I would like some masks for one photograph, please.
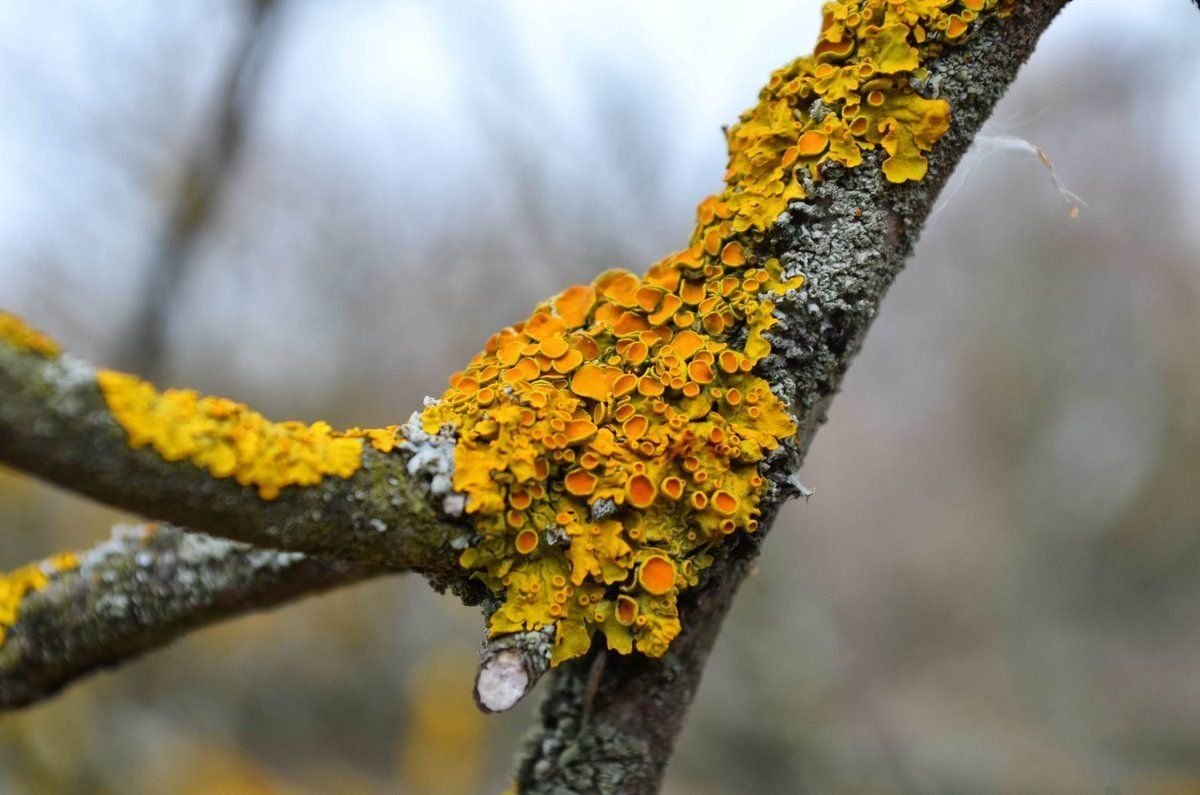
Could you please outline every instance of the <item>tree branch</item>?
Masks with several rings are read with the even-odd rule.
[[[0,709],[24,706],[49,696],[77,678],[163,646],[192,629],[385,573],[387,569],[350,563],[321,561],[301,554],[258,549],[165,525],[116,526],[111,539],[79,555],[60,556],[0,579],[0,614],[16,611],[11,625],[0,621]]]
[[[592,657],[555,668],[541,712],[541,726],[531,735],[517,773],[517,788],[524,793],[602,792],[655,793],[723,619],[740,584],[747,575],[783,494],[796,492],[787,482],[798,468],[888,287],[900,272],[943,184],[1065,0],[1020,3],[1011,19],[985,24],[972,40],[929,64],[931,85],[938,85],[954,111],[951,128],[931,152],[928,173],[922,181],[896,185],[884,181],[878,153],[869,154],[860,168],[827,167],[804,201],[793,203],[772,227],[765,256],[776,256],[808,277],[806,288],[776,308],[783,319],[772,341],[774,352],[765,369],[774,389],[791,398],[800,428],[787,456],[775,461],[768,476],[779,486],[765,508],[759,534],[735,537],[706,587],[687,592],[680,600],[683,631],[661,660],[609,655],[598,687],[588,688]]]
[[[156,245],[136,317],[119,360],[125,365],[156,379],[161,374],[166,354],[166,335],[169,316],[204,229],[217,214],[244,147],[245,139],[262,83],[264,72],[276,42],[287,0],[247,0],[245,28],[232,53],[208,119],[196,147],[186,159],[177,190]]]
[[[65,355],[48,357],[0,343],[0,461],[118,508],[264,548],[302,552],[325,558],[379,564],[442,578],[462,579],[449,543],[463,534],[464,528],[449,522],[428,495],[428,483],[418,472],[410,472],[410,456],[397,451],[385,454],[364,443],[360,468],[349,477],[325,476],[317,485],[285,487],[275,499],[263,499],[255,488],[213,475],[188,460],[169,462],[150,448],[132,449],[126,432],[114,418],[97,383],[95,371],[81,361]]]

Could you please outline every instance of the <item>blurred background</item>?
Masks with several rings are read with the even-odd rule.
[[[1075,2],[1055,24],[944,195],[908,269],[894,288],[801,473],[814,498],[788,507],[724,630],[668,775],[668,793],[817,792],[1200,792],[1200,155],[1194,132],[1200,97],[1200,14],[1185,0]],[[819,22],[819,2],[355,2],[228,0],[97,2],[0,3],[0,301],[90,360],[247,401],[269,416],[368,425],[401,422],[498,328],[525,316],[536,301],[613,265],[638,269],[685,243],[696,202],[718,188],[725,160],[721,128],[752,102],[770,70],[811,47]],[[391,578],[217,626],[0,722],[0,793],[472,793],[501,790],[533,709],[483,718],[468,696],[482,619],[414,578]],[[7,567],[103,538],[119,515],[10,472],[0,472],[0,565]],[[1043,165],[1012,138],[1043,147],[1064,183],[1086,202],[1075,221]]]

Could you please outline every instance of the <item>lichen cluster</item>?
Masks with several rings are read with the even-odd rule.
[[[8,312],[0,311],[0,341],[17,351],[32,353],[47,358],[54,358],[60,355],[60,349],[56,342],[48,336],[26,324],[21,318]]]
[[[892,182],[922,179],[928,166],[924,154],[949,127],[950,108],[944,100],[922,96],[914,87],[927,77],[922,62],[960,39],[985,12],[1006,10],[1004,0],[845,0],[827,3],[817,49],[774,73],[758,101],[728,133],[730,157],[724,191],[701,202],[690,246],[656,264],[642,277],[618,269],[601,275],[591,286],[575,286],[536,307],[529,319],[495,334],[466,369],[451,376],[449,389],[421,415],[422,430],[431,434],[449,426],[457,435],[452,486],[464,495],[476,535],[459,560],[501,600],[488,625],[494,635],[555,625],[552,665],[585,654],[598,630],[612,650],[661,656],[680,629],[676,599],[711,562],[710,549],[731,533],[754,532],[765,482],[759,466],[796,429],[785,405],[755,369],[768,356],[775,297],[802,286],[802,275],[787,276],[764,242],[765,233],[791,201],[804,198],[804,180],[819,180],[824,163],[859,166],[865,152],[882,146],[884,176]]]
[[[783,405],[763,380],[750,372],[756,360],[703,330],[707,325],[743,323],[752,316],[765,329],[772,305],[765,295],[799,285],[781,282],[779,262],[687,268],[671,257],[642,279],[621,270],[603,275],[593,286],[572,288],[538,307],[529,321],[495,335],[465,371],[455,375],[443,399],[422,413],[423,430],[432,433],[448,422],[457,428],[453,486],[467,496],[466,508],[481,539],[462,554],[461,563],[508,598],[490,620],[491,632],[504,633],[558,622],[553,655],[555,662],[585,653],[594,628],[602,629],[614,649],[660,655],[680,630],[674,596],[710,562],[705,550],[713,541],[738,530],[753,530],[762,480],[755,465],[795,429]]]
[[[1009,13],[1013,0],[843,0],[825,3],[822,30],[813,54],[799,58],[773,73],[756,104],[729,133],[730,164],[725,180],[734,189],[729,200],[735,209],[734,230],[766,229],[792,200],[806,196],[796,172],[806,171],[817,180],[821,163],[835,162],[847,167],[860,166],[865,152],[881,147],[887,155],[881,166],[887,180],[898,183],[924,178],[928,164],[924,155],[948,129],[951,108],[944,99],[924,96],[916,89],[929,77],[923,63],[964,38],[971,26],[987,14],[1001,16]]]
[[[242,404],[222,397],[200,396],[194,390],[170,389],[161,392],[135,376],[113,371],[100,371],[96,378],[112,415],[128,434],[128,443],[135,449],[148,445],[167,461],[188,460],[218,478],[234,478],[239,484],[256,487],[261,499],[275,499],[283,487],[317,485],[325,476],[349,477],[362,466],[363,439],[382,452],[390,452],[396,445],[396,427],[336,432],[326,423],[272,422]]]
[[[27,595],[40,590],[46,586],[54,573],[78,568],[79,564],[77,557],[72,553],[61,553],[39,563],[30,564],[0,576],[0,647],[4,644],[8,631],[18,621],[21,603]]]

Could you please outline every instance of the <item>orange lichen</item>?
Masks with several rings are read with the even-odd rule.
[[[0,311],[0,342],[18,351],[32,353],[47,358],[56,358],[60,353],[60,349],[57,343],[50,337],[26,324],[20,317],[10,313]]]
[[[31,593],[41,590],[49,583],[53,575],[59,572],[77,569],[79,565],[77,557],[72,553],[61,553],[38,563],[30,564],[0,576],[0,646],[4,643],[8,631],[18,620],[22,601]]]
[[[712,504],[715,510],[725,516],[730,516],[734,514],[738,506],[738,499],[729,493],[723,490],[717,490],[712,496]]]
[[[629,596],[623,594],[618,596],[616,606],[616,612],[615,616],[617,621],[624,626],[629,626],[633,624],[637,617],[638,613],[638,605],[636,600]]]
[[[683,496],[686,485],[684,481],[678,477],[672,476],[665,479],[662,484],[662,492],[668,497],[673,500],[678,500]]]
[[[591,364],[585,364],[576,371],[571,381],[570,386],[572,392],[579,396],[599,401],[605,399],[610,392],[611,382],[607,368]],[[540,371],[533,374],[535,378],[540,375]]]
[[[563,480],[567,491],[571,494],[577,496],[586,496],[592,494],[595,489],[597,481],[597,477],[588,471],[581,469],[577,469],[568,473]]]
[[[383,428],[370,428],[366,429],[355,427],[346,430],[338,435],[350,438],[362,438],[367,440],[373,448],[383,453],[390,453],[396,448],[400,441],[398,434],[400,426],[390,425]]]
[[[669,592],[675,585],[676,572],[674,564],[665,557],[655,555],[647,558],[642,564],[638,572],[638,581],[647,592],[660,596]]]
[[[733,231],[765,230],[792,199],[803,198],[805,192],[794,172],[800,168],[819,179],[821,163],[834,162],[853,168],[861,163],[863,153],[881,146],[889,156],[883,163],[884,174],[892,183],[923,178],[927,164],[924,155],[948,128],[950,109],[946,100],[923,98],[912,86],[912,80],[923,76],[921,64],[961,39],[971,23],[986,14],[1007,15],[1013,0],[847,0],[825,3],[821,36],[813,55],[801,57],[774,73],[757,104],[729,132],[731,158],[726,180],[735,186],[709,205],[727,204],[735,209],[731,223]],[[720,236],[704,231],[705,243]],[[820,100],[820,113],[813,107]]]
[[[516,537],[515,545],[518,552],[524,555],[526,555],[533,551],[538,545],[539,541],[538,534],[531,530],[522,530]]]
[[[316,485],[326,476],[348,478],[361,467],[364,437],[379,451],[388,452],[396,445],[395,428],[362,430],[356,428],[344,433],[334,432],[326,423],[272,422],[243,405],[224,398],[199,395],[193,390],[169,389],[161,392],[135,376],[112,371],[100,371],[96,377],[111,414],[127,433],[129,445],[134,449],[149,446],[167,461],[189,461],[218,478],[234,478],[240,485],[255,486],[261,499],[275,499],[283,487]]]
[[[651,480],[643,474],[635,474],[626,482],[626,492],[629,504],[636,508],[646,508],[652,505],[657,494],[657,489]]]
[[[958,26],[1006,12],[1012,0],[839,0],[828,3],[816,51],[775,72],[755,105],[728,132],[729,160],[724,191],[701,202],[689,246],[653,265],[642,278],[625,270],[607,270],[590,285],[573,287],[537,306],[528,320],[498,332],[420,418],[425,434],[450,426],[457,433],[453,478],[477,533],[459,560],[502,601],[488,623],[493,635],[555,626],[551,665],[584,654],[599,631],[613,651],[661,656],[680,629],[676,599],[680,590],[698,585],[712,546],[731,533],[757,531],[760,500],[768,487],[759,467],[796,429],[785,405],[755,369],[770,355],[776,299],[805,283],[772,254],[765,233],[792,201],[805,198],[804,181],[821,179],[823,165],[860,166],[865,152],[884,151],[883,174],[894,183],[924,177],[926,154],[949,126],[949,104],[919,95],[912,85],[925,77],[921,64],[967,33]]]
[[[825,133],[815,130],[808,130],[801,135],[795,146],[796,155],[799,157],[811,157],[819,155],[824,152],[828,145],[828,137]]]

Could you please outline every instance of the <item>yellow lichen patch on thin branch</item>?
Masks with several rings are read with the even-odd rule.
[[[732,229],[765,231],[791,200],[805,197],[797,172],[804,171],[819,180],[821,164],[834,162],[851,168],[860,165],[864,153],[881,147],[888,156],[881,165],[886,179],[895,183],[923,179],[928,166],[925,155],[949,127],[951,108],[944,99],[922,97],[912,84],[928,77],[924,64],[948,47],[960,42],[969,27],[986,15],[1001,16],[1009,12],[1013,0],[844,0],[826,3],[821,34],[813,54],[804,56],[775,71],[756,104],[729,132],[730,160],[726,190],[719,198],[733,207]]]
[[[190,460],[216,477],[234,477],[239,484],[256,486],[262,499],[275,499],[283,487],[316,485],[327,475],[347,478],[361,467],[363,440],[382,453],[391,453],[399,443],[398,426],[366,429],[356,427],[337,433],[324,423],[272,422],[243,405],[224,398],[199,395],[191,390],[171,389],[161,392],[134,376],[113,371],[99,371],[96,381],[115,419],[127,433],[131,448],[151,447],[167,461]],[[11,313],[0,311],[0,344],[50,359],[60,356],[59,344]]]
[[[30,594],[41,590],[48,584],[55,573],[78,568],[79,563],[74,553],[61,553],[39,563],[30,564],[0,576],[0,646],[4,643],[9,629],[18,621],[22,602]]]
[[[349,438],[357,438],[366,439],[373,448],[383,453],[389,453],[395,450],[401,440],[398,435],[399,431],[399,425],[390,425],[383,428],[372,428],[364,429],[356,426],[336,434]]]
[[[642,277],[620,269],[604,273],[588,286],[576,286],[537,306],[529,319],[497,333],[420,418],[427,434],[451,425],[457,433],[453,486],[463,494],[478,537],[459,560],[503,601],[488,622],[493,635],[555,625],[552,665],[585,654],[597,630],[617,652],[661,656],[680,629],[676,599],[712,561],[709,551],[727,535],[757,529],[760,500],[767,486],[759,466],[796,428],[784,404],[755,369],[772,350],[764,334],[774,325],[774,299],[803,284],[803,276],[788,277],[764,244],[764,233],[828,162],[857,167],[867,151],[882,147],[884,176],[895,183],[924,177],[925,155],[950,124],[948,103],[919,95],[912,84],[926,76],[922,64],[958,40],[982,15],[1006,12],[1007,0],[842,0],[825,4],[822,32],[815,52],[775,72],[756,104],[728,132],[730,158],[724,191],[702,201],[689,247],[658,262]]]
[[[161,392],[135,376],[112,371],[100,371],[96,377],[111,413],[127,433],[131,448],[150,447],[167,461],[189,461],[218,478],[234,478],[239,484],[257,487],[260,498],[274,500],[285,486],[313,486],[329,475],[347,479],[361,467],[364,439],[381,452],[390,452],[396,444],[396,427],[335,432],[326,423],[272,422],[246,406],[222,397],[200,396],[193,390],[169,389]]]
[[[28,325],[19,316],[6,312],[0,311],[0,342],[18,351],[32,353],[47,358],[56,358],[61,353],[58,345],[52,338]]]

